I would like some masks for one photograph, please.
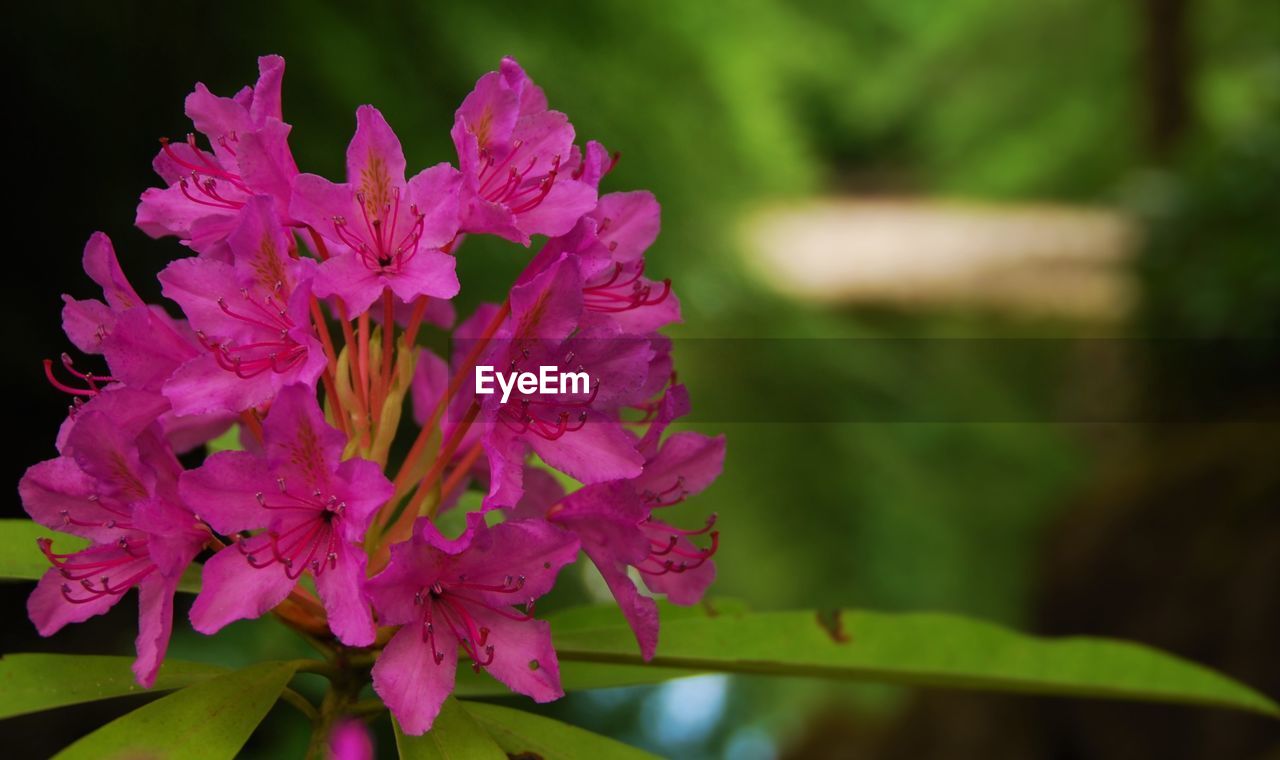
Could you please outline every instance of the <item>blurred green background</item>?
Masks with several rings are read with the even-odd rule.
[[[375,103],[401,136],[411,166],[453,159],[451,114],[478,76],[514,54],[579,131],[623,154],[606,190],[651,189],[663,204],[663,234],[650,253],[649,273],[672,278],[685,308],[680,338],[1059,340],[1062,351],[1034,352],[1011,383],[974,357],[923,377],[895,351],[836,351],[819,339],[808,362],[743,343],[763,372],[731,383],[687,341],[676,363],[695,400],[715,394],[731,409],[768,409],[793,375],[823,371],[830,422],[701,420],[696,427],[729,436],[729,457],[721,482],[680,509],[691,523],[716,510],[722,532],[716,592],[759,608],[848,607],[952,610],[1050,634],[1091,633],[1132,637],[1214,665],[1273,696],[1280,694],[1280,475],[1274,342],[1280,321],[1280,4],[1232,0],[918,1],[566,2],[516,3],[295,2],[47,5],[7,10],[12,178],[10,258],[40,263],[6,292],[29,317],[5,325],[10,398],[31,399],[36,444],[12,459],[12,475],[49,454],[62,400],[41,379],[38,360],[60,350],[57,292],[92,293],[78,269],[80,246],[94,228],[108,231],[137,283],[181,251],[130,228],[137,195],[148,185],[156,137],[186,133],[180,102],[196,80],[226,95],[254,77],[254,56],[272,51],[286,56],[285,112],[301,169],[338,177],[358,103]],[[804,681],[703,677],[661,687],[578,694],[545,709],[561,718],[674,757],[1274,758],[1280,737],[1264,720],[1188,709],[941,694]],[[782,213],[804,225],[816,203],[908,211],[907,226],[943,209],[1089,208],[1132,230],[1131,242],[1096,274],[1124,294],[1102,308],[1038,309],[984,296],[996,284],[974,274],[964,296],[814,295],[781,286],[759,266],[762,246],[785,263],[787,246],[763,245],[753,229]],[[133,605],[46,642],[35,638],[20,608],[27,588],[5,587],[4,650],[128,652]],[[470,240],[459,255],[463,307],[498,298],[529,255],[504,244]],[[1083,386],[1110,369],[1070,353],[1071,338],[1119,338],[1124,406],[1103,421],[1071,417]],[[212,641],[185,632],[175,636],[173,655],[235,663],[296,645],[271,625],[239,624]],[[43,756],[129,705],[111,703],[9,721],[24,754]],[[844,391],[879,397],[888,409],[922,402],[979,410],[961,419],[854,414]],[[261,757],[296,754],[307,728],[280,709],[248,747]],[[893,216],[877,238],[903,263],[916,259],[911,231]],[[588,599],[593,584],[572,579],[558,604]],[[1200,412],[1189,420],[1164,414],[1191,401]],[[395,752],[383,725],[379,751]],[[913,293],[909,265],[898,290]]]

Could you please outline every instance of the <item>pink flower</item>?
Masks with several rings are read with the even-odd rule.
[[[231,262],[208,257],[186,258],[171,263],[159,276],[166,296],[177,302],[191,321],[204,350],[177,369],[162,387],[178,414],[237,412],[268,403],[282,387],[298,382],[313,387],[328,362],[314,333],[309,312],[310,284],[315,268],[313,260],[289,257],[290,238],[269,200],[260,197],[250,200],[227,242]]]
[[[246,530],[264,530],[217,553],[204,565],[204,584],[190,612],[194,629],[210,635],[234,620],[259,617],[283,601],[307,571],[313,576],[334,635],[351,646],[366,646],[374,642],[374,625],[362,587],[367,559],[361,543],[375,511],[392,496],[392,486],[375,463],[356,458],[340,461],[346,437],[326,424],[313,390],[302,384],[282,389],[263,425],[264,441],[262,454],[233,451],[212,454],[200,468],[182,474],[180,490],[186,502],[199,505],[200,514],[217,532],[230,536]]]
[[[144,191],[137,212],[136,225],[150,236],[176,235],[199,253],[214,253],[235,228],[240,211],[253,195],[269,196],[282,218],[287,215],[292,182],[298,172],[287,142],[291,127],[281,120],[280,90],[285,61],[277,55],[258,58],[260,76],[254,88],[245,87],[232,98],[215,96],[201,83],[186,100],[185,109],[198,131],[208,139],[212,152],[199,148],[193,134],[184,143],[175,145],[165,141],[152,166],[169,186]]]
[[[445,436],[448,441],[455,425],[468,426],[455,451],[479,440],[488,466],[489,492],[485,500],[485,508],[510,507],[520,499],[525,458],[532,450],[549,465],[586,484],[638,476],[644,460],[618,419],[618,409],[643,400],[655,355],[649,338],[619,334],[617,327],[599,320],[588,321],[582,305],[581,279],[575,258],[565,255],[538,275],[510,290],[510,314],[478,363],[505,372],[538,372],[544,365],[589,374],[591,387],[576,394],[512,394],[504,401],[499,393],[474,396],[474,383],[469,381],[453,399],[445,419]],[[420,417],[435,406],[444,389],[440,377],[444,371],[425,360],[414,380],[414,407]],[[456,356],[468,353],[481,324],[491,320],[497,307],[485,306],[454,331]]]
[[[580,219],[570,232],[547,243],[531,261],[517,281],[521,284],[527,282],[566,254],[575,257],[582,276],[582,300],[584,309],[597,319],[612,322],[623,333],[644,334],[680,321],[680,307],[669,280],[656,282],[644,277],[645,266],[644,253],[656,238],[660,227],[660,207],[650,192],[638,191],[603,195],[594,209]]]
[[[373,760],[375,754],[373,738],[368,728],[362,720],[351,718],[345,718],[338,721],[331,730],[329,737],[327,759],[332,760]]]
[[[81,622],[112,608],[131,588],[139,588],[139,632],[136,643],[138,656],[133,668],[139,684],[151,686],[167,649],[172,623],[173,596],[182,574],[210,536],[178,497],[177,480],[182,467],[162,437],[157,420],[168,404],[160,396],[123,388],[105,389],[82,407],[58,457],[30,467],[18,486],[24,506],[31,518],[46,527],[90,539],[91,547],[72,554],[55,553],[50,540],[42,539],[39,546],[53,566],[41,579],[28,601],[28,614],[42,636],[50,636],[69,623]]]
[[[462,191],[462,228],[464,232],[491,233],[528,246],[533,234],[554,236],[567,233],[578,219],[596,204],[596,184],[605,171],[602,147],[593,143],[584,159],[573,145],[575,132],[564,113],[548,110],[546,97],[512,58],[504,58],[498,71],[483,75],[456,112],[452,134],[464,180]]]
[[[402,626],[383,651],[372,671],[374,688],[407,733],[417,735],[429,730],[445,699],[453,690],[459,647],[470,658],[476,671],[482,668],[515,691],[545,703],[563,696],[549,624],[512,608],[519,604],[528,605],[550,590],[560,569],[575,560],[579,545],[573,537],[542,521],[508,521],[488,529],[481,514],[471,513],[463,536],[453,540],[445,539],[428,519],[417,522],[412,540],[393,546],[390,565],[366,584],[382,623]]]
[[[111,371],[109,375],[98,376],[75,369],[69,356],[63,354],[62,366],[73,379],[69,384],[55,378],[50,361],[46,361],[46,372],[54,386],[72,395],[74,400],[68,420],[59,436],[60,443],[65,436],[80,404],[97,394],[102,387],[117,383],[139,390],[159,393],[163,384],[177,368],[201,352],[195,336],[185,323],[169,316],[162,308],[145,304],[124,275],[110,241],[104,233],[95,233],[86,244],[83,259],[85,271],[103,288],[105,302],[96,300],[77,300],[64,295],[63,322],[65,333],[79,349],[87,353],[104,355]],[[219,412],[183,417],[166,410],[159,421],[170,443],[180,452],[189,450],[220,434],[232,423],[233,415]]]
[[[584,551],[600,571],[636,635],[644,659],[654,656],[658,637],[658,611],[652,599],[639,593],[627,570],[635,567],[650,591],[665,594],[671,602],[681,605],[695,605],[715,578],[714,564],[710,560],[718,545],[718,534],[712,530],[714,514],[700,530],[682,530],[653,518],[653,511],[673,505],[705,489],[723,470],[724,437],[709,437],[693,432],[680,432],[661,440],[668,424],[688,411],[688,396],[683,386],[672,386],[659,405],[657,415],[638,445],[645,458],[644,470],[638,477],[587,486],[561,499],[559,486],[549,478],[539,479],[537,487],[525,487],[525,497],[512,514],[522,518],[543,517],[577,535]],[[695,545],[691,538],[709,532],[711,544],[706,549]]]
[[[347,151],[347,183],[337,185],[311,173],[297,177],[290,213],[330,241],[337,250],[320,268],[314,288],[318,296],[339,295],[352,313],[363,313],[388,287],[406,303],[422,296],[451,299],[459,290],[453,257],[439,250],[450,243],[457,233],[458,191],[461,178],[453,167],[443,163],[424,170],[405,182],[406,163],[399,140],[378,110],[367,105],[357,108],[357,129]]]

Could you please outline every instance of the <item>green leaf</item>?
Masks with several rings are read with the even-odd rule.
[[[656,756],[614,740],[559,721],[519,710],[479,702],[462,702],[463,707],[493,738],[507,754],[518,757],[532,755],[548,760],[651,760]]]
[[[44,527],[28,519],[0,519],[0,578],[28,580],[37,580],[50,568],[50,563],[37,546],[37,539],[43,537],[52,538],[54,550],[60,553],[70,553],[84,548],[88,543],[85,539],[57,532]]]
[[[0,719],[59,707],[132,694],[166,691],[184,687],[226,672],[225,668],[219,666],[170,660],[163,665],[152,688],[148,691],[136,683],[131,667],[132,657],[52,654],[7,654],[0,661]]]
[[[50,568],[50,563],[37,547],[36,540],[43,537],[52,538],[54,551],[65,554],[81,550],[89,544],[85,539],[52,530],[26,519],[0,519],[0,579],[37,580]],[[199,593],[201,580],[201,566],[193,564],[186,569],[178,585],[179,592]]]
[[[396,744],[401,759],[408,760],[507,760],[507,755],[488,733],[462,708],[456,700],[450,697],[445,702],[430,731],[418,737],[405,735],[397,722],[393,720]]]
[[[222,434],[205,443],[207,455],[227,451],[236,451],[243,450],[243,446],[240,438],[240,425],[233,425]]]
[[[234,758],[278,698],[296,670],[296,663],[268,662],[208,679],[150,703],[109,723],[75,742],[55,757],[60,758],[111,758],[130,757],[203,759]]]
[[[540,616],[549,622],[556,633],[566,633],[578,630],[591,630],[604,627],[626,627],[626,621],[617,605],[611,604],[577,606]],[[676,620],[711,617],[723,614],[740,614],[749,611],[745,602],[734,598],[710,598],[695,606],[678,606],[662,600],[657,600],[661,621],[665,625]]]
[[[664,619],[657,655],[649,665],[698,672],[714,671],[856,679],[899,684],[1184,703],[1232,708],[1280,718],[1280,707],[1265,696],[1212,670],[1139,644],[1087,637],[1050,639],[1027,636],[993,624],[945,614],[921,613],[898,614],[843,611],[827,613],[801,612],[733,613]],[[642,664],[632,633],[625,625],[557,628],[553,622],[553,635],[560,660],[636,667]],[[626,670],[611,675],[627,676]]]

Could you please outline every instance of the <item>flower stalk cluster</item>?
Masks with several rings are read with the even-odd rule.
[[[460,659],[539,702],[563,695],[549,624],[535,617],[535,603],[582,553],[598,568],[649,659],[658,645],[657,593],[677,604],[696,604],[714,578],[715,517],[690,530],[659,519],[662,510],[707,487],[721,471],[724,439],[666,429],[689,410],[688,393],[676,380],[669,342],[657,332],[681,317],[671,283],[648,279],[643,256],[659,232],[659,205],[648,192],[599,193],[616,160],[596,141],[577,146],[573,127],[511,58],[480,79],[456,112],[452,133],[458,160],[410,172],[397,136],[377,108],[360,106],[341,183],[298,171],[281,108],[282,58],[266,56],[256,83],[224,98],[199,85],[185,103],[195,131],[183,140],[164,140],[152,164],[165,184],[142,193],[135,223],[147,234],[177,238],[191,254],[170,262],[159,275],[163,294],[181,313],[142,300],[127,279],[105,234],[94,234],[84,250],[84,270],[104,290],[101,300],[64,299],[63,326],[72,345],[106,364],[102,375],[82,369],[95,359],[45,361],[49,381],[73,399],[52,458],[30,468],[19,485],[25,509],[36,522],[89,540],[86,550],[59,553],[56,539],[38,543],[51,565],[28,601],[29,615],[43,636],[104,612],[135,587],[141,604],[135,675],[151,686],[168,646],[178,581],[197,562],[202,583],[189,615],[194,630],[211,635],[234,621],[272,614],[331,654],[335,687],[315,718],[327,727],[366,710],[355,699],[366,678],[407,734],[428,731],[452,687]],[[461,290],[454,263],[473,235],[494,235],[525,247],[545,239],[504,297],[459,320],[451,301]],[[474,394],[477,366],[517,373],[563,366],[592,380],[568,393]],[[459,536],[445,536],[436,522],[469,489],[482,494]],[[242,444],[187,467],[177,458],[232,430]],[[429,329],[452,337],[452,354],[441,357],[418,343]]]

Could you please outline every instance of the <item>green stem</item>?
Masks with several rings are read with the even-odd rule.
[[[340,673],[340,668],[332,662],[308,659],[294,660],[295,672],[313,673],[321,675],[333,681]]]
[[[326,745],[339,709],[341,698],[337,689],[331,684],[325,695],[321,705],[319,713],[313,721],[313,729],[306,755],[307,760],[320,760],[326,756]]]
[[[347,711],[350,715],[363,716],[374,715],[379,714],[387,710],[386,705],[379,699],[367,699],[356,702],[350,705]]]
[[[314,705],[302,695],[290,688],[286,687],[282,693],[281,698],[304,714],[308,719],[314,722],[319,719],[319,714]]]
[[[313,729],[306,757],[310,760],[319,760],[326,756],[328,739],[336,721],[340,716],[348,714],[365,714],[369,706],[359,700],[359,695],[369,678],[369,666],[373,660],[374,654],[363,652],[350,653],[339,650],[331,662],[302,661],[313,668],[303,672],[317,672],[326,675],[330,682],[318,712],[313,719]],[[323,665],[323,669],[314,667]]]

